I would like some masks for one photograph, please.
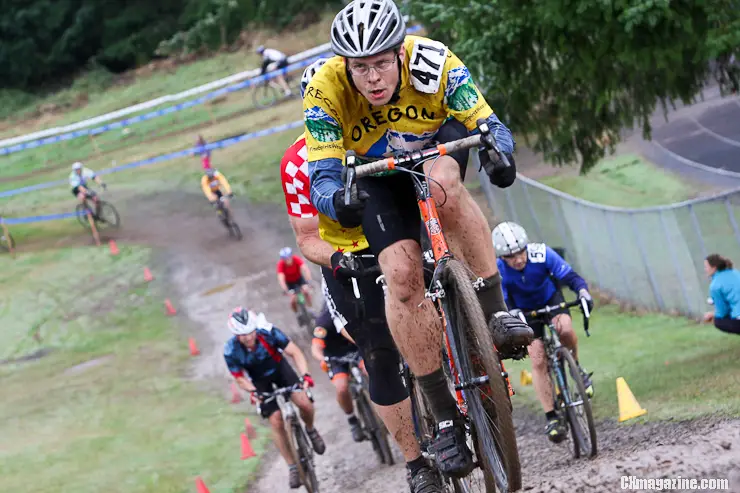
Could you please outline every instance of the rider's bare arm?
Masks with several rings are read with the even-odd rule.
[[[205,174],[201,179],[201,187],[204,194],[209,201],[210,202],[214,202],[217,198],[215,194],[211,191],[208,177]]]
[[[247,392],[254,392],[258,389],[253,385],[249,379],[244,376],[238,376],[240,377],[236,377],[236,381],[240,388]]]
[[[340,332],[341,335],[351,342],[356,345],[356,343],[352,337],[349,334],[344,327],[343,327]]]
[[[308,267],[308,265],[304,263],[300,266],[300,270],[301,274],[306,281],[309,282],[313,279],[312,278],[310,270]]]
[[[319,221],[318,216],[307,218],[301,218],[289,216],[290,222],[295,234],[297,244],[303,255],[312,263],[331,268],[331,257],[335,250],[332,246],[321,238],[319,233],[318,226]]]
[[[319,339],[314,338],[311,345],[311,353],[314,358],[318,361],[324,361],[324,350],[323,341]]]
[[[278,273],[277,276],[278,282],[281,288],[284,292],[287,292],[288,290],[287,284],[285,280],[285,274],[283,273]]]
[[[283,353],[288,355],[293,359],[301,375],[309,373],[308,369],[308,365],[304,355],[300,348],[292,341],[284,348]]]

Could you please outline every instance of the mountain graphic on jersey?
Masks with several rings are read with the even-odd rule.
[[[431,142],[436,132],[424,132],[420,135],[409,132],[401,132],[391,129],[387,129],[384,135],[374,143],[364,155],[368,157],[377,158],[385,157],[399,151],[407,151],[423,149]]]
[[[448,73],[448,83],[445,92],[448,107],[455,111],[464,111],[473,108],[478,102],[478,94],[467,68],[463,66],[452,69]]]
[[[304,118],[307,128],[314,139],[321,142],[333,142],[341,139],[341,129],[337,121],[317,105],[304,111]]]

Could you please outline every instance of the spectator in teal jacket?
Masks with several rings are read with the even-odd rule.
[[[730,260],[718,254],[711,254],[705,259],[704,266],[706,274],[711,278],[709,296],[715,308],[713,312],[705,313],[704,322],[714,321],[714,325],[721,331],[740,335],[740,272],[734,269]]]

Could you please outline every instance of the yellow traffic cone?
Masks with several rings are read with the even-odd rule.
[[[619,377],[616,381],[619,410],[619,422],[621,422],[647,414],[647,410],[643,409],[639,404],[631,391],[623,377]]]
[[[522,386],[532,385],[532,377],[531,373],[524,369],[521,372],[520,378],[520,382]]]

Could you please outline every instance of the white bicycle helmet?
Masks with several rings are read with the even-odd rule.
[[[291,257],[292,255],[292,249],[289,247],[285,247],[280,250],[279,254],[281,259],[286,259]]]
[[[248,335],[256,330],[255,324],[250,324],[249,316],[249,312],[245,309],[241,307],[236,307],[229,316],[228,326],[232,333],[236,335]]]
[[[403,43],[406,33],[406,23],[396,4],[391,0],[354,0],[337,14],[332,23],[330,36],[332,49],[337,55],[349,58],[359,58],[372,56],[397,47]]]
[[[524,250],[529,242],[527,234],[523,227],[516,223],[510,221],[501,223],[494,228],[492,232],[492,240],[498,258],[515,254]]]
[[[81,162],[75,162],[72,167],[73,170],[76,171],[82,169],[83,166]]]
[[[319,59],[310,64],[304,71],[301,80],[300,93],[302,99],[304,96],[305,90],[309,83],[311,79],[315,74],[329,59],[323,58],[319,58]]]

